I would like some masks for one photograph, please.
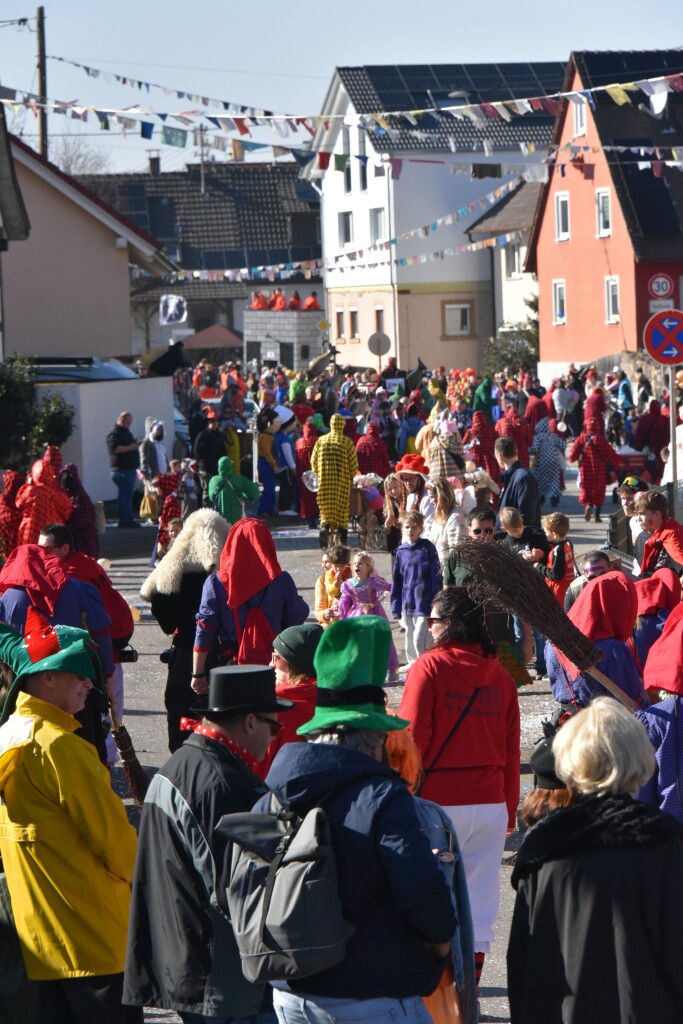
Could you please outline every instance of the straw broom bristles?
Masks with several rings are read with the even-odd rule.
[[[118,721],[114,706],[114,702],[110,695],[110,713],[113,725],[111,733],[120,755],[124,774],[131,797],[138,808],[143,804],[150,780],[138,759],[129,734],[127,728]]]
[[[540,574],[518,554],[497,543],[467,541],[458,546],[458,560],[471,572],[471,579],[465,584],[471,599],[484,606],[489,603],[495,608],[515,615],[541,633],[582,672],[589,674],[632,712],[639,709],[635,701],[603,673],[594,667],[603,657],[603,652],[577,629],[556,600]]]
[[[471,598],[481,605],[489,605],[517,616],[544,635],[583,672],[603,658],[603,652],[582,634],[567,617],[541,575],[520,555],[499,543],[466,541],[457,547],[458,560],[471,572],[471,578],[465,585]]]

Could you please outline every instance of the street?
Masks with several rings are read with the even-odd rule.
[[[148,555],[116,557],[112,549],[110,574],[114,584],[131,604],[140,610],[141,618],[136,627],[133,644],[139,653],[138,663],[125,666],[125,722],[141,763],[152,772],[168,758],[165,712],[163,702],[166,668],[159,659],[159,654],[169,643],[139,595],[139,587],[149,572]],[[521,843],[521,833],[515,832],[508,841],[501,874],[501,903],[497,926],[497,939],[485,963],[480,990],[483,1021],[508,1022],[505,955],[514,899],[510,882],[511,866],[506,862]],[[309,531],[296,519],[293,526],[272,527],[282,567],[292,575],[302,596],[313,607],[315,581],[319,573],[319,553],[317,532]],[[532,783],[527,760],[535,742],[541,736],[541,723],[554,706],[547,680],[519,691],[522,731],[522,794],[526,794]],[[569,515],[573,524],[568,538],[573,541],[577,556],[605,542],[608,514],[617,507],[611,504],[611,488],[605,506],[603,524],[586,523],[577,499],[575,473],[569,470],[566,491],[559,509]],[[145,1021],[174,1022],[180,1018],[169,1011],[147,1010]],[[386,578],[390,577],[390,556],[384,553],[375,555],[377,572]],[[146,527],[140,531],[139,548],[151,547],[152,529]],[[396,708],[400,702],[401,685],[389,688],[389,705]],[[394,623],[394,637],[400,658],[403,662],[403,636]],[[113,774],[115,787],[122,792],[122,773],[119,767]],[[130,820],[137,821],[137,812],[128,800]],[[350,535],[351,547],[357,547],[357,536]]]

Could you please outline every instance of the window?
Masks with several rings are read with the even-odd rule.
[[[552,282],[552,299],[553,305],[552,309],[554,325],[564,325],[566,322],[566,285],[564,280],[556,280]]]
[[[339,245],[342,247],[353,243],[353,216],[351,212],[343,212],[338,214],[339,234]]]
[[[375,306],[375,332],[380,333],[384,333],[384,310],[383,306]]]
[[[383,208],[370,209],[370,228],[371,244],[374,245],[385,237],[385,220],[384,218],[385,212]]]
[[[558,192],[555,196],[555,211],[556,233],[556,240],[559,241],[569,240],[570,236],[569,203],[569,194],[565,192]]]
[[[619,280],[618,276],[607,276],[605,279],[605,316],[607,324],[617,324],[620,320],[619,297]]]
[[[596,229],[598,237],[607,237],[611,235],[611,199],[610,188],[596,190]]]
[[[359,167],[359,185],[361,191],[367,191],[368,183],[366,145],[366,138],[365,133],[361,128],[358,131]]]
[[[586,103],[582,101],[578,103],[573,103],[574,127],[573,136],[582,136],[586,134]]]
[[[443,303],[443,332],[445,337],[453,337],[470,335],[471,329],[471,303]]]
[[[521,276],[522,272],[521,243],[510,243],[505,246],[505,272],[506,278],[513,278]]]
[[[336,337],[340,339],[344,338],[344,310],[341,308],[337,308],[335,312],[336,332]]]
[[[358,311],[356,307],[351,307],[349,311],[350,315],[350,338],[356,338],[359,336],[358,329]]]
[[[350,133],[348,128],[343,129],[342,139],[343,153],[348,158],[344,170],[344,191],[347,193],[351,192],[352,188],[352,177],[350,151]]]

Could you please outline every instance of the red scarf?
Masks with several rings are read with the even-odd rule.
[[[239,758],[250,770],[254,771],[257,764],[256,759],[242,746],[222,732],[214,729],[198,720],[182,717],[180,721],[180,730],[196,733],[218,742],[229,750]]]

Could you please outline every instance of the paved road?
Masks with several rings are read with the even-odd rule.
[[[114,584],[132,604],[140,607],[141,619],[135,631],[134,644],[140,655],[138,663],[125,667],[125,721],[142,764],[153,771],[167,759],[166,728],[163,695],[166,669],[157,656],[168,643],[139,594],[139,587],[149,571],[147,555],[116,557],[116,550],[131,550],[130,541],[113,533],[104,544],[112,560],[111,573]],[[511,867],[505,863],[522,839],[516,832],[509,840],[501,874],[501,907],[497,927],[498,936],[484,969],[481,988],[482,1021],[509,1022],[509,1013],[506,996],[505,953],[512,911],[514,894],[510,884]],[[319,572],[319,554],[317,534],[283,519],[283,528],[273,528],[282,566],[291,573],[302,596],[313,606],[315,580]],[[540,723],[554,705],[546,682],[522,689],[519,694],[522,717],[522,793],[528,791],[532,781],[528,768],[528,757],[535,741],[541,734]],[[572,518],[571,535],[577,556],[606,540],[606,522],[601,525],[585,523],[578,504],[574,477],[569,473],[568,489],[559,508]],[[167,1024],[180,1020],[175,1014],[157,1010],[148,1010],[145,1020]],[[139,551],[151,547],[152,528],[146,527],[134,539],[133,546]],[[380,553],[375,561],[378,572],[388,578],[390,570],[390,556]],[[400,700],[401,686],[390,689],[390,704],[396,708]],[[403,653],[402,635],[396,630],[395,639],[401,660]],[[121,790],[123,785],[120,772],[115,770],[115,783]],[[128,801],[131,820],[138,819],[135,809]],[[613,508],[607,504],[605,515]],[[354,536],[350,543],[358,544]]]

